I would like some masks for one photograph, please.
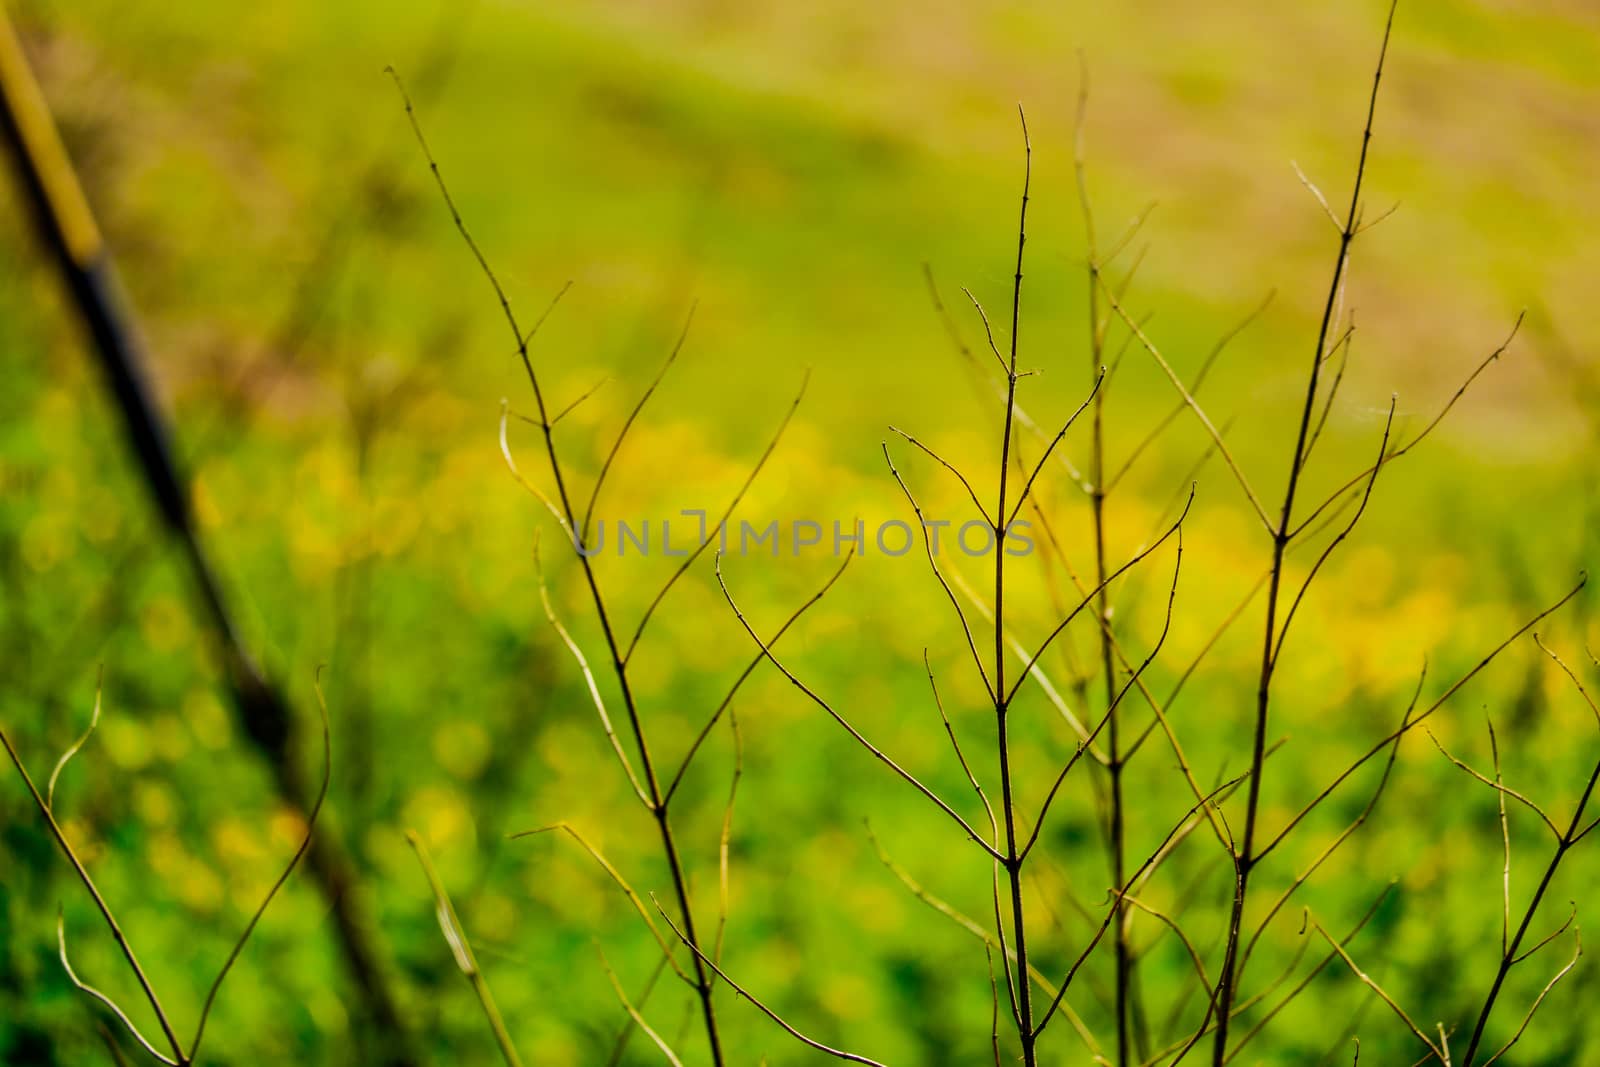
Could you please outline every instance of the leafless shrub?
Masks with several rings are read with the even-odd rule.
[[[883,862],[913,896],[984,944],[992,1006],[990,1042],[997,1065],[1014,1046],[1026,1066],[1061,1060],[1041,1045],[1053,1020],[1064,1018],[1095,1063],[1173,1065],[1208,1047],[1213,1067],[1231,1062],[1331,965],[1345,965],[1422,1045],[1426,1059],[1452,1064],[1449,1026],[1419,1024],[1358,962],[1352,945],[1394,887],[1387,883],[1355,924],[1335,933],[1304,908],[1297,953],[1280,975],[1256,987],[1247,983],[1249,962],[1295,898],[1332,856],[1370,821],[1391,781],[1401,745],[1525,634],[1576,597],[1584,581],[1533,615],[1429,700],[1426,668],[1393,727],[1306,795],[1283,824],[1269,827],[1262,785],[1273,771],[1275,693],[1294,622],[1329,561],[1356,532],[1375,500],[1381,474],[1430,435],[1482,373],[1508,349],[1517,331],[1491,350],[1419,433],[1402,434],[1391,402],[1371,461],[1310,504],[1304,476],[1344,381],[1355,319],[1344,308],[1348,266],[1355,241],[1384,217],[1366,218],[1363,188],[1394,11],[1391,7],[1372,84],[1349,203],[1341,216],[1306,175],[1300,177],[1336,230],[1331,269],[1292,436],[1281,449],[1288,470],[1281,494],[1264,492],[1199,396],[1217,358],[1265,307],[1265,301],[1227,330],[1187,382],[1127,305],[1142,252],[1123,266],[1149,211],[1103,248],[1098,244],[1081,134],[1087,91],[1081,99],[1074,171],[1087,238],[1088,384],[1078,407],[1058,426],[1042,426],[1020,404],[1024,271],[1033,148],[1021,113],[1024,160],[1007,333],[999,334],[979,300],[965,289],[985,341],[970,347],[928,273],[934,306],[985,399],[998,398],[997,458],[986,480],[976,478],[911,432],[893,429],[898,438],[956,480],[991,539],[994,558],[982,593],[937,558],[924,505],[884,443],[887,471],[921,526],[924,554],[992,720],[992,742],[979,759],[960,744],[925,651],[930,696],[976,804],[951,801],[857,724],[861,721],[779,657],[777,641],[841,576],[844,565],[778,629],[766,634],[747,614],[716,557],[715,574],[729,608],[757,652],[668,777],[647,740],[649,717],[630,689],[629,660],[666,595],[722,529],[750,485],[747,479],[718,525],[651,600],[628,640],[615,622],[587,555],[576,552],[621,698],[620,730],[607,707],[589,662],[544,597],[545,613],[585,679],[601,728],[634,795],[653,818],[671,878],[668,904],[638,890],[577,828],[563,822],[527,833],[561,832],[578,844],[621,890],[662,950],[662,966],[696,990],[710,1061],[727,1059],[713,1000],[717,978],[806,1047],[841,1060],[871,1064],[878,1060],[817,1041],[724,969],[720,956],[727,913],[727,848],[740,767],[734,769],[720,847],[722,906],[714,940],[697,929],[671,806],[682,777],[712,729],[725,717],[736,732],[731,697],[763,660],[963,835],[971,861],[989,864],[992,916],[965,915],[872,842]],[[1186,478],[1156,531],[1135,549],[1116,553],[1107,514],[1126,475],[1184,417],[1196,422],[1207,437],[1193,476],[1215,458],[1227,470],[1261,536],[1261,576],[1222,619],[1164,696],[1154,692],[1147,673],[1163,652],[1180,593],[1185,529],[1198,488]],[[1529,932],[1558,865],[1596,825],[1583,819],[1600,763],[1566,828],[1501,779],[1497,746],[1493,776],[1462,767],[1498,792],[1506,853],[1504,927],[1497,971],[1459,1063],[1473,1067],[1506,977],[1514,967],[1576,928],[1572,918],[1529,947]],[[1028,879],[1052,859],[1039,846],[1063,787],[1080,767],[1098,792],[1109,880],[1104,904],[1070,900],[1091,930],[1056,976],[1040,970]],[[1206,781],[1187,754],[1176,713],[1184,687],[1222,637],[1264,599],[1253,706],[1238,747],[1245,768]],[[576,548],[587,541],[598,497],[629,430],[677,356],[683,337],[625,420],[584,502],[574,494],[557,445],[555,426],[587,393],[552,416],[528,347],[540,323],[526,330],[451,199],[407,100],[408,115],[453,221],[496,295],[534,395],[553,494],[520,471],[501,430],[506,463]],[[1117,371],[1131,351],[1147,357],[1177,393],[1174,405],[1118,463],[1107,456],[1108,400]],[[1044,566],[1056,616],[1029,639],[1009,594],[1021,579],[1003,544],[1025,507],[1045,533]],[[1506,797],[1537,811],[1556,840],[1547,871],[1513,931]],[[1045,781],[1020,781],[1012,717],[1035,690],[1073,734],[1072,749]],[[1184,847],[1209,850],[1229,889],[1209,917],[1222,936],[1207,948],[1190,933],[1205,896],[1203,879],[1179,888],[1184,908],[1159,908],[1147,891]],[[1378,774],[1356,814],[1296,872],[1268,866],[1281,847],[1369,764]],[[1175,818],[1157,815],[1127,795],[1125,771],[1153,737],[1168,749],[1186,808]],[[1165,1034],[1153,1023],[1138,967],[1142,954],[1168,934],[1179,943],[1193,977],[1186,993],[1166,1008]],[[1118,624],[1115,599],[1157,554],[1171,562],[1156,632],[1137,640]],[[1061,474],[1085,500],[1093,563],[1079,574],[1057,534],[1066,521],[1041,502],[1042,474]],[[1098,1034],[1074,1006],[1079,979],[1098,952],[1111,960],[1110,1034]],[[1091,627],[1095,666],[1057,684],[1046,674],[1046,657],[1075,625]],[[605,964],[626,1014],[674,1064],[679,1058]],[[459,952],[510,1063],[516,1058],[469,954]],[[1489,1064],[1517,1044],[1549,990],[1577,964],[1556,972]],[[1075,466],[1061,446],[1086,414],[1088,462]],[[1132,852],[1128,825],[1135,818],[1157,838],[1150,852]],[[441,889],[431,875],[451,943],[466,944]],[[781,426],[749,477],[760,473],[783,431]],[[1301,575],[1288,566],[1298,552],[1312,560]],[[1159,924],[1141,944],[1135,919]]]

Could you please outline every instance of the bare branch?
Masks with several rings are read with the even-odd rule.
[[[1002,535],[1015,520],[1027,499],[1035,481],[1043,469],[1050,456],[1071,427],[1099,392],[1106,376],[1105,368],[1101,367],[1089,394],[1067,419],[1055,436],[1051,439],[1028,477],[1006,522],[1005,528],[996,532]]]
[[[134,950],[84,865],[66,838],[45,798],[39,793],[8,736],[0,728],[0,740],[52,835],[100,912],[136,978],[172,1051],[174,1059],[165,1061],[171,1063],[184,1060],[182,1047],[156,992],[138,961]],[[72,980],[79,988],[96,996],[114,1009],[123,1021],[128,1017],[107,998],[79,982],[66,962],[63,924],[61,928],[62,960]],[[149,1042],[130,1027],[130,1031],[154,1054]]]
[[[967,478],[952,464],[928,446],[910,434],[892,425],[888,428],[912,445],[932,458],[957,478],[967,493],[978,513],[992,527],[996,520],[990,516]]]
[[[925,888],[888,854],[868,823],[867,828],[868,836],[881,863],[919,900],[987,945],[999,948],[1003,959],[1013,964],[1017,960],[1015,951],[1007,947],[1002,933],[998,936]],[[1067,1004],[1062,1006],[1070,1024],[1093,1057],[1098,1061],[1101,1055],[1101,1047],[1080,1016]],[[1028,975],[1031,982],[1047,996],[1053,996],[1057,989],[1031,962],[1028,966]],[[1010,968],[1001,968],[1007,972],[1009,982]]]
[[[1217,341],[1202,362],[1188,391],[1191,397],[1198,395],[1215,363],[1231,342],[1262,315],[1275,297],[1275,290],[1271,290],[1259,303]],[[1135,447],[1106,484],[1104,491],[1110,494],[1144,453],[1189,405],[1181,400]],[[1130,333],[1130,340],[1138,336]]]
[[[1553,987],[1573,969],[1582,955],[1581,938],[1575,933],[1575,952],[1569,963],[1554,975],[1540,992],[1513,1037],[1484,1063],[1484,1067],[1488,1067],[1498,1060],[1520,1040],[1542,1003]]]
[[[516,832],[509,836],[514,840],[558,831],[567,834],[584,850],[623,893],[646,924],[661,949],[667,961],[680,978],[692,985],[693,981],[681,968],[675,960],[672,947],[659,929],[642,900],[621,873],[584,835],[568,822],[563,821],[534,829]]]
[[[727,800],[724,810],[718,853],[719,889],[718,917],[713,956],[717,961],[721,961],[730,906],[730,849],[734,811],[743,770],[743,741],[739,728],[737,714],[729,711],[729,722],[734,751],[734,763]]]
[[[1477,366],[1434,418],[1415,436],[1381,460],[1379,465],[1387,465],[1409,452],[1424,440],[1443,420],[1480,375],[1506,351],[1522,325],[1525,312],[1519,314],[1511,331],[1504,341]],[[1291,540],[1317,519],[1325,509],[1333,504],[1348,490],[1370,476],[1373,472],[1369,469],[1356,474],[1332,492],[1289,533]]]
[[[687,338],[696,311],[692,305],[677,340],[660,368],[625,420],[606,457],[592,487],[582,522],[578,527],[579,536],[586,540],[596,505],[610,470],[631,428],[678,357]]]
[[[802,681],[773,655],[769,644],[760,638],[732,597],[721,571],[722,553],[716,555],[716,576],[725,598],[748,635],[761,649],[766,659],[774,665],[784,677],[839,724],[864,748],[874,757],[915,788],[960,826],[966,835],[994,859],[1003,859],[1000,853],[979,834],[969,823],[934,792],[868,740],[824,699]]]
[[[808,1047],[842,1060],[864,1064],[875,1067],[887,1066],[869,1058],[830,1047],[807,1036],[795,1028],[760,1000],[755,997],[732,979],[716,963],[706,956],[678,927],[658,902],[651,897],[662,917],[677,936],[696,956],[741,997],[750,1003],[792,1036]]]
[[[605,386],[612,381],[611,376],[605,376],[567,405],[551,418],[549,423],[552,430],[565,417]]]
[[[1170,631],[1173,609],[1181,566],[1183,549],[1181,528],[1179,528],[1173,574],[1162,629],[1152,649],[1111,701],[1095,733],[1111,721],[1123,699],[1157,657]],[[1068,774],[1086,749],[1086,743],[1080,743],[1076,751],[1056,778],[1042,806],[1029,839],[1019,853],[1019,860],[1026,857],[1036,842],[1042,830],[1051,805]]]
[[[1523,794],[1501,783],[1498,770],[1494,779],[1488,778],[1449,752],[1431,731],[1425,728],[1424,731],[1443,756],[1457,767],[1478,781],[1495,790],[1499,796],[1502,809],[1505,797],[1509,797],[1521,803],[1538,816],[1559,842],[1562,838],[1562,833],[1542,807]]]
[[[1573,670],[1563,659],[1544,644],[1538,633],[1534,633],[1533,637],[1536,644],[1551,660],[1557,664],[1570,680],[1576,689],[1595,715],[1598,723],[1600,721],[1600,709],[1583,684],[1581,680]]]
[[[655,596],[644,612],[622,656],[623,665],[628,663],[655,611],[675,584],[701,555],[713,540],[720,540],[723,529],[776,449],[805,395],[810,377],[808,369],[794,399],[760,457],[712,530],[702,537],[698,545],[685,559]]]
[[[1224,1059],[1229,1062],[1280,1013],[1292,1003],[1338,956],[1331,950],[1242,1037]],[[1259,992],[1236,1004],[1231,1013],[1231,1018],[1237,1018],[1264,1001],[1293,976],[1310,944],[1308,939],[1302,938],[1299,946],[1289,964],[1279,977]],[[1213,998],[1201,1027],[1191,1036],[1176,1042],[1146,1061],[1144,1067],[1151,1067],[1177,1052],[1181,1060],[1188,1050],[1216,1028],[1214,1020],[1216,1005]],[[1391,880],[1376,897],[1356,924],[1340,941],[1347,946],[1365,928],[1397,885]]]
[[[181,1052],[175,1053],[179,1058],[169,1058],[158,1050],[140,1031],[123,1009],[105,993],[81,980],[71,965],[66,948],[63,916],[58,913],[58,953],[63,969],[72,983],[77,989],[103,1004],[115,1016],[125,1029],[148,1054],[169,1067],[178,1067],[187,1061],[181,1059]]]
[[[1358,966],[1340,942],[1332,937],[1318,921],[1313,918],[1308,922],[1328,943],[1361,982],[1374,992],[1431,1052],[1445,1064],[1450,1062],[1448,1054],[1441,1045],[1436,1045],[1417,1025],[1397,1002],[1373,979]]]
[[[987,342],[989,349],[1000,366],[1002,374],[1009,375],[1011,371],[995,342],[990,322],[982,305],[967,287],[962,287],[962,291],[968,298],[977,312],[983,325]]]
[[[928,657],[928,652],[924,648],[923,659],[924,665],[937,709],[953,750],[968,781],[982,803],[991,825],[991,842],[997,844],[999,837],[998,823],[987,795],[975,776],[959,744],[951,722],[942,703]]]
[[[1055,639],[1084,607],[1088,606],[1099,592],[1160,547],[1170,537],[1178,533],[1193,501],[1192,490],[1188,502],[1178,519],[1164,534],[1112,572],[1087,595],[1050,633],[1028,660],[1028,664],[1006,696],[1008,705],[1022,684],[1029,676],[1031,670]]]
[[[1231,779],[1214,789],[1202,802],[1191,806],[1180,821],[1169,831],[1155,851],[1138,867],[1125,884],[1112,889],[1113,902],[1097,932],[1069,969],[1050,1005],[1042,1015],[1034,1031],[1035,1037],[1042,1032],[1061,1003],[1074,977],[1097,945],[1112,921],[1119,913],[1118,904],[1146,870],[1167,854],[1167,846],[1178,833],[1183,830],[1207,802],[1248,778],[1246,774]]]
[[[320,717],[323,748],[322,776],[316,798],[306,818],[305,829],[299,845],[283,870],[272,884],[231,949],[224,963],[210,986],[204,999],[195,1035],[190,1046],[187,1059],[192,1061],[196,1058],[207,1021],[221,986],[271,902],[311,847],[318,819],[328,794],[331,782],[331,740],[328,711],[320,680],[320,669],[314,683]]]
[[[1271,666],[1274,670],[1282,652],[1283,646],[1298,608],[1317,575],[1340,544],[1352,533],[1365,511],[1382,462],[1374,465],[1359,504],[1351,519],[1323,550],[1301,584],[1279,629],[1271,660]],[[1379,451],[1380,458],[1387,445],[1392,428],[1397,399],[1392,396]]]
[[[99,723],[102,705],[103,666],[97,681],[95,699],[90,723],[82,735],[64,751],[56,763],[48,780],[44,803],[53,811],[55,789],[60,775],[67,764],[82,748],[92,735]]]
[[[1113,311],[1123,320],[1145,349],[1157,362],[1182,398],[1185,404],[1197,417],[1228,465],[1264,527],[1270,533],[1274,531],[1272,522],[1247,478],[1227,447],[1220,433],[1168,362],[1109,290],[1102,287],[1106,300]]]
[[[885,441],[881,445],[884,457],[893,477],[916,514],[924,543],[926,557],[936,578],[956,612],[975,666],[985,688],[992,700],[995,696],[995,688],[984,665],[966,616],[937,563],[933,550],[929,526],[920,505],[895,466]],[[1003,551],[1003,544],[997,539],[995,548],[997,552]]]
[[[1336,232],[1342,235],[1344,230],[1344,226],[1336,215],[1321,191],[1304,173],[1297,161],[1291,160],[1291,165],[1301,183],[1315,198],[1334,227]]]
[[[1587,584],[1586,574],[1577,584],[1553,604],[1542,610],[1489,652],[1473,667],[1458,679],[1423,712],[1411,718],[1409,722],[1385,737],[1343,771],[1306,806],[1302,808],[1256,857],[1258,862],[1277,847],[1307,815],[1325,800],[1357,770],[1396,739],[1426,720],[1478,675],[1508,646],[1576,596]]]
[[[1378,782],[1367,802],[1353,820],[1303,869],[1280,895],[1257,926],[1240,957],[1237,976],[1241,982],[1256,947],[1273,921],[1292,897],[1329,858],[1365,824],[1384,795],[1397,761],[1401,737],[1396,737],[1391,745]],[[1402,727],[1408,722],[1420,699],[1427,675],[1427,664],[1425,660],[1411,700],[1402,716]]]
[[[573,544],[576,548],[580,543],[575,537],[566,518],[546,494],[526,478],[520,471],[510,451],[507,433],[507,416],[509,405],[507,400],[502,399],[499,427],[499,443],[502,456],[512,476],[552,514],[563,531],[570,538],[574,538]]]
[[[640,802],[648,809],[653,810],[655,806],[627,756],[609,716],[592,670],[581,649],[554,612],[540,562],[538,544],[536,539],[534,552],[541,602],[546,618],[578,665],[583,676],[590,696],[606,736]]]
[[[689,747],[664,795],[663,804],[669,803],[683,779],[700,748],[745,682],[764,659],[764,653],[757,653],[741,673]],[[853,549],[820,589],[810,598],[794,610],[774,635],[768,644],[775,645],[803,614],[822,599],[843,574],[854,556]]]
[[[597,941],[595,946],[605,973],[619,1000],[636,1026],[646,1034],[663,1054],[672,1067],[683,1067],[682,1061],[656,1030],[652,1028],[627,996]]]
[[[1129,894],[1123,898],[1125,903],[1145,912],[1160,921],[1178,937],[1189,957],[1198,977],[1201,987],[1206,990],[1208,997],[1214,995],[1213,988],[1207,974],[1203,960],[1199,952],[1189,937],[1172,917]]]
[[[1305,468],[1320,439],[1348,368],[1350,353],[1355,332],[1353,313],[1350,324],[1324,358],[1324,362],[1338,355],[1339,361],[1333,379],[1324,397],[1322,409],[1308,439],[1301,461],[1301,470]]]
[[[1503,847],[1502,892],[1502,957],[1510,952],[1509,946],[1511,919],[1511,842],[1504,792],[1497,795],[1497,804]],[[1492,718],[1485,714],[1490,741],[1495,784],[1497,788],[1504,784],[1498,744]],[[1576,918],[1576,906],[1574,902],[1572,918]]]
[[[1035,680],[1048,701],[1078,738],[1087,743],[1091,737],[1090,730],[1071,709],[1065,698],[1037,662],[1033,661],[1027,649],[1007,628],[1005,632],[1005,641],[1015,657],[1028,669],[1023,674]],[[955,587],[965,595],[985,622],[994,625],[993,613],[989,606],[965,580],[958,571],[952,571],[951,578]],[[1104,763],[1107,757],[1091,746],[1091,754],[1097,762]]]
[[[1577,917],[1577,907],[1574,900],[1570,904],[1569,916],[1552,932],[1533,946],[1512,959],[1513,965],[1519,964],[1529,958],[1554,941],[1567,930],[1573,927]]]

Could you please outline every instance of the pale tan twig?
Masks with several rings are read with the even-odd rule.
[[[1111,309],[1120,317],[1150,355],[1154,358],[1187,406],[1195,415],[1224,459],[1267,532],[1272,534],[1274,526],[1260,500],[1240,466],[1228,449],[1219,431],[1158,349],[1110,291],[1102,286],[1102,291]]]
[[[682,1061],[664,1039],[644,1018],[640,1011],[636,1008],[623,989],[614,971],[597,941],[595,945],[603,969],[616,995],[634,1024],[645,1033],[663,1054],[672,1067],[683,1067]]]
[[[588,854],[627,898],[634,909],[645,922],[672,969],[682,979],[692,985],[693,981],[676,962],[672,947],[665,938],[639,896],[617,868],[575,827],[567,822],[563,821],[534,829],[516,832],[510,835],[513,840],[559,831],[568,835]]]
[[[544,577],[537,538],[534,553],[540,599],[546,618],[579,667],[592,702],[609,743],[622,766],[636,796],[647,809],[653,810],[654,806],[623,747],[607,711],[594,674],[582,650],[555,613]]]
[[[1321,935],[1360,981],[1375,993],[1429,1050],[1447,1067],[1451,1063],[1446,1046],[1438,1045],[1415,1023],[1401,1006],[1373,979],[1357,965],[1341,943],[1330,935],[1315,918],[1309,918],[1309,925]]]
[[[502,1056],[509,1067],[521,1067],[521,1061],[487,982],[477,962],[475,954],[442,880],[433,865],[425,845],[415,830],[408,830],[405,836],[415,851],[435,901],[436,917],[458,967],[467,978],[484,1012]]]

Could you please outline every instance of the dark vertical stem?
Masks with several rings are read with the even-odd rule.
[[[1125,763],[1122,753],[1107,578],[1104,511],[1106,496],[1104,484],[1103,410],[1105,392],[1103,388],[1095,393],[1094,403],[1090,479],[1095,556],[1101,664],[1108,715],[1107,723],[1110,824],[1109,831],[1112,885],[1125,885],[1126,839],[1123,771]],[[1120,896],[1115,906],[1113,942],[1116,963],[1115,1006],[1117,1033],[1117,1063],[1123,1067],[1129,1062],[1129,1015],[1132,960],[1127,937],[1125,901]],[[1098,371],[1102,339],[1097,320],[1098,265],[1090,262],[1090,306],[1092,341],[1092,373]]]
[[[641,763],[650,806],[668,865],[687,941],[691,944],[696,980],[695,985],[713,1064],[720,1067],[724,1062],[710,978],[698,948],[699,944],[686,878],[672,827],[624,660],[624,656],[615,633],[589,557],[580,550],[576,553],[607,645]],[[586,530],[579,529],[559,459],[543,395],[524,345],[520,353],[536,400],[548,458],[567,525],[577,545],[587,541]]]
[[[1019,107],[1026,152],[1024,187],[1021,200],[1012,308],[1006,404],[1000,454],[998,499],[993,525],[995,532],[994,690],[998,756],[1005,835],[1005,865],[1009,882],[1016,967],[1016,1005],[1024,1067],[1036,1067],[1035,1036],[1033,1027],[1023,898],[1022,861],[1018,848],[1015,820],[1014,788],[1010,763],[1008,718],[1009,706],[1005,682],[1006,657],[1004,611],[1008,476],[1017,384],[1018,338],[1023,257],[1026,235],[1026,219],[1031,179],[1031,150],[1024,116]]]
[[[1116,686],[1105,539],[1104,407],[1106,391],[1103,379],[1094,395],[1089,483],[1098,593],[1096,599],[1100,658],[1107,710],[1109,805],[1108,845],[1113,886],[1125,885],[1126,847],[1126,816],[1123,792],[1123,758]],[[1100,318],[1099,295],[1101,272],[1093,213],[1088,191],[1083,142],[1088,90],[1087,67],[1081,72],[1075,151],[1075,173],[1087,248],[1088,314],[1090,341],[1090,373],[1092,380],[1101,376],[1105,331]],[[1112,944],[1115,958],[1115,1004],[1118,1067],[1128,1067],[1130,1046],[1129,1032],[1132,974],[1132,959],[1127,938],[1126,903],[1120,896],[1116,902]]]
[[[1256,864],[1255,845],[1270,706],[1271,684],[1275,673],[1279,598],[1283,574],[1283,560],[1290,538],[1292,512],[1303,467],[1325,353],[1352,241],[1358,229],[1359,202],[1370,143],[1380,82],[1398,0],[1390,6],[1369,99],[1369,106],[1346,219],[1340,233],[1337,254],[1315,345],[1279,522],[1273,532],[1273,550],[1254,723],[1250,775],[1242,849],[1235,855],[1236,879],[1224,960],[1217,987],[1213,1067],[1222,1067],[1226,1061],[1230,1018],[1237,992],[1239,942],[1251,875]]]

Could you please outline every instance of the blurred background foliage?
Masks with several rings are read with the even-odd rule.
[[[1383,13],[1378,3],[1135,5],[671,2],[189,5],[23,0],[11,5],[138,313],[203,524],[256,647],[308,716],[314,668],[325,663],[336,759],[328,824],[345,838],[416,1040],[434,1062],[490,1063],[496,1052],[438,929],[405,829],[428,841],[526,1059],[541,1064],[605,1063],[624,1021],[593,944],[637,993],[657,954],[625,900],[569,841],[505,835],[564,818],[581,827],[644,892],[668,886],[651,830],[609,757],[575,670],[541,616],[531,548],[549,517],[508,478],[495,441],[500,402],[533,407],[496,308],[436,198],[384,65],[405,74],[453,192],[525,318],[574,280],[534,353],[557,404],[610,377],[559,431],[583,485],[696,300],[687,352],[636,430],[599,515],[636,521],[725,504],[810,367],[813,384],[796,423],[741,510],[754,521],[910,518],[878,451],[889,423],[912,431],[990,485],[999,423],[927,298],[927,263],[970,346],[983,337],[957,285],[1005,318],[1022,159],[1014,104],[1026,104],[1036,153],[1022,336],[1023,404],[1046,426],[1066,417],[1092,381],[1071,142],[1082,52],[1091,86],[1084,143],[1103,241],[1155,200],[1128,303],[1183,374],[1269,290],[1276,298],[1221,361],[1204,395],[1258,486],[1277,495],[1336,238],[1291,159],[1339,205],[1347,191]],[[1309,477],[1324,492],[1370,461],[1391,391],[1414,433],[1528,308],[1523,332],[1427,445],[1380,478],[1370,515],[1305,608],[1281,678],[1264,821],[1273,828],[1397,720],[1425,657],[1434,695],[1593,563],[1600,218],[1600,17],[1577,0],[1421,0],[1400,8],[1368,179],[1369,216],[1400,209],[1358,243],[1347,303],[1358,323],[1346,384]],[[232,721],[178,570],[138,484],[80,338],[9,182],[0,187],[0,636],[5,722],[38,776],[85,725],[103,664],[105,723],[62,782],[63,815],[176,1017],[193,1020],[206,982],[297,836]],[[987,1056],[990,998],[981,944],[912,897],[876,856],[863,817],[896,863],[970,915],[988,915],[988,864],[768,668],[740,694],[746,765],[732,844],[728,969],[816,1036],[898,1063],[972,1064]],[[1380,812],[1303,896],[1330,930],[1347,929],[1399,878],[1351,953],[1421,1021],[1468,1025],[1497,960],[1500,850],[1493,793],[1457,772],[1415,733]],[[785,641],[788,659],[887,749],[953,799],[968,797],[927,694],[925,647],[970,755],[993,727],[925,561],[869,553]],[[0,1057],[15,1064],[97,1063],[96,1015],[60,973],[51,921],[61,901],[85,977],[136,1007],[135,987],[15,781],[0,789]],[[207,1036],[210,1063],[362,1063],[368,1044],[310,883],[296,876],[230,977]],[[1432,721],[1441,742],[1487,768],[1486,710],[1500,727],[1507,779],[1565,815],[1600,749],[1594,717],[1525,639]],[[702,562],[673,596],[635,664],[656,749],[678,754],[752,651]],[[1163,693],[1266,566],[1269,551],[1222,466],[1203,467],[1171,636],[1149,679]],[[1371,1063],[1411,1062],[1415,1042],[1347,970],[1333,965],[1241,1055],[1251,1063],[1343,1062],[1356,1032]],[[1059,977],[1107,891],[1094,789],[1085,775],[1056,810],[1032,896],[1041,969]],[[1253,607],[1198,671],[1174,717],[1201,780],[1243,770],[1261,619]],[[1112,557],[1125,558],[1150,536],[1206,441],[1184,416],[1110,502]],[[1214,843],[1198,833],[1151,890],[1218,959],[1229,884]],[[686,780],[682,840],[708,922],[732,745],[722,730]],[[1515,1063],[1600,1064],[1588,961],[1554,991]],[[826,577],[825,553],[728,559],[729,583],[767,631]],[[1114,466],[1174,402],[1157,366],[1134,347],[1110,387],[1107,434]],[[1148,852],[1189,804],[1167,749],[1153,743],[1130,768],[1133,854]],[[1073,740],[1033,691],[1017,714],[1023,795],[1034,806]],[[815,1061],[725,989],[719,997],[734,1063]],[[1119,625],[1135,649],[1154,640],[1171,556],[1160,554],[1119,589]],[[1154,1031],[1165,1035],[1191,972],[1170,936],[1141,968]],[[1083,495],[1057,471],[1039,486],[1069,559],[1084,572],[1090,525]],[[605,558],[600,570],[622,619],[635,620],[673,561]],[[1273,861],[1278,888],[1360,808],[1366,776]],[[1600,862],[1579,852],[1553,889],[1541,926],[1595,904]],[[576,567],[549,562],[553,599],[592,657],[601,650]],[[701,1058],[689,997],[664,983],[645,1010],[692,1062]],[[1046,633],[1061,573],[1039,557],[1013,611],[1023,633]],[[1536,821],[1513,809],[1514,891],[1524,901],[1549,847]],[[904,447],[896,461],[934,513],[962,517],[963,495]],[[1566,947],[1518,970],[1491,1032],[1505,1038]],[[1584,596],[1544,628],[1570,662],[1600,638]],[[1304,946],[1298,911],[1280,918],[1251,981],[1266,983]],[[1072,1004],[1104,1036],[1111,964],[1097,958]],[[1047,664],[1064,689],[1093,665],[1092,630],[1077,629]],[[541,473],[535,430],[510,424],[524,471]],[[1048,1061],[1084,1062],[1084,1048],[1060,1025]],[[659,1061],[637,1034],[621,1062]]]

